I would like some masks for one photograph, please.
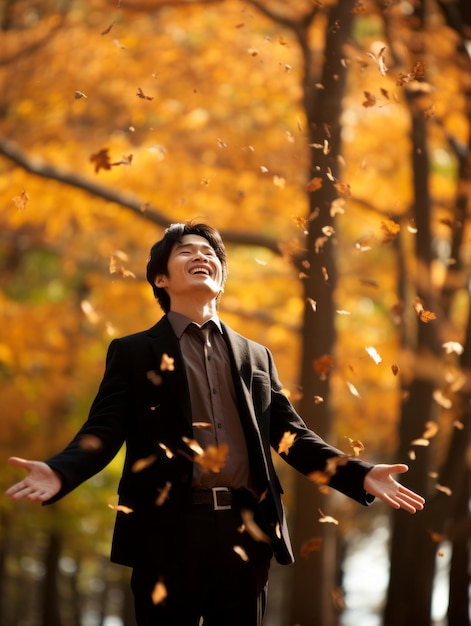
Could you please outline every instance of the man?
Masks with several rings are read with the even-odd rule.
[[[411,513],[423,508],[424,499],[395,481],[390,474],[408,471],[405,465],[371,465],[345,456],[308,429],[284,394],[269,350],[240,336],[219,320],[216,307],[227,277],[226,252],[219,233],[208,225],[191,223],[170,225],[163,238],[151,248],[146,275],[165,314],[152,329],[112,341],[108,351],[105,373],[87,420],[69,446],[44,463],[11,457],[10,464],[25,468],[29,475],[6,492],[14,501],[23,498],[51,504],[105,467],[126,441],[126,455],[119,487],[119,502],[111,553],[112,561],[134,568],[131,579],[138,626],[197,626],[203,616],[204,626],[260,626],[262,618],[270,561],[273,555],[283,564],[294,561],[281,500],[282,490],[272,462],[271,447],[302,474],[318,473],[328,478],[331,486],[367,506],[375,497]]]

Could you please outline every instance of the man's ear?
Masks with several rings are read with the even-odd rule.
[[[168,277],[164,274],[161,274],[157,275],[154,281],[155,286],[159,288],[163,288],[167,287],[168,283]]]

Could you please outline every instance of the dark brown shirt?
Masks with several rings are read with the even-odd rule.
[[[220,472],[202,471],[198,462],[194,463],[193,483],[196,488],[207,488],[222,486],[236,489],[249,487],[249,462],[246,441],[238,410],[228,350],[219,318],[215,316],[201,327],[188,318],[171,310],[167,317],[179,341],[185,364],[190,394],[194,438],[205,452],[210,445],[218,448],[226,443],[229,451],[225,463]]]

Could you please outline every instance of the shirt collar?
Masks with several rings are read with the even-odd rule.
[[[170,311],[167,313],[167,317],[177,338],[180,339],[187,327],[190,323],[196,324],[199,328],[199,325],[191,319],[182,314],[178,313],[174,311]],[[222,326],[219,318],[216,314],[206,321],[204,325],[209,324],[207,323],[212,322],[222,335]]]

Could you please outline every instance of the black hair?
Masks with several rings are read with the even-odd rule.
[[[160,275],[168,276],[168,262],[172,249],[176,243],[180,243],[185,235],[197,235],[206,239],[212,248],[221,263],[222,269],[222,282],[221,287],[224,286],[228,273],[225,247],[221,236],[217,230],[206,224],[189,221],[188,222],[171,224],[165,231],[164,237],[153,245],[151,249],[147,264],[146,275],[148,281],[152,287],[154,295],[164,312],[167,313],[170,309],[170,299],[165,289],[157,287],[155,284],[156,277]]]

